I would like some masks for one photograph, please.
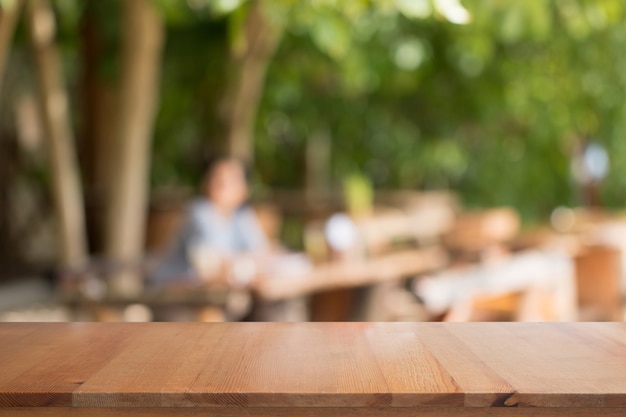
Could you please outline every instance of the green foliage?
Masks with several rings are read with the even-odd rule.
[[[155,128],[154,149],[152,161],[152,184],[157,187],[183,186],[196,187],[201,175],[201,166],[207,141],[211,140],[210,114],[217,112],[218,94],[225,78],[223,63],[227,56],[227,20],[223,19],[179,26],[169,27],[162,70],[160,109]]]
[[[544,218],[557,205],[578,203],[570,178],[570,157],[575,139],[582,137],[594,138],[608,148],[613,169],[603,188],[604,203],[623,207],[626,201],[626,101],[626,4],[621,0],[465,0],[461,2],[432,0],[269,0],[264,3],[271,20],[287,28],[270,68],[256,124],[255,145],[257,182],[270,187],[304,187],[306,144],[316,138],[315,132],[327,131],[333,140],[329,168],[334,187],[340,188],[344,178],[354,172],[364,173],[376,188],[434,189],[444,187],[458,191],[469,206],[512,204],[528,219]],[[241,17],[247,6],[245,0],[157,0],[168,26],[159,115],[155,131],[152,186],[195,184],[202,151],[214,132],[212,118],[217,113],[221,90],[228,77],[226,64],[229,48],[236,47],[242,28]],[[77,0],[57,0],[65,49],[76,47],[76,26],[84,7]],[[98,21],[105,35],[105,49],[114,51],[119,22],[114,1],[90,1],[100,11]],[[455,24],[461,6],[468,10],[471,21],[464,25]],[[113,51],[107,72],[114,75],[115,61]]]
[[[309,2],[321,10],[299,10],[306,18],[296,16],[271,68],[257,131],[257,154],[264,179],[274,184],[303,186],[293,176],[302,178],[301,161],[292,156],[302,152],[313,131],[326,126],[333,136],[332,167],[335,182],[354,170],[367,173],[377,187],[451,188],[460,192],[467,204],[479,206],[511,204],[519,208],[526,219],[544,218],[556,205],[577,203],[570,179],[569,162],[575,138],[588,136],[605,144],[612,158],[612,171],[605,188],[604,201],[611,206],[624,206],[624,156],[626,64],[622,51],[626,48],[624,6],[619,0],[593,1],[576,0],[548,1],[477,0],[463,2],[473,17],[469,25],[455,25],[425,12],[419,17],[384,9],[383,2],[355,2],[365,6],[356,13],[341,9],[344,2]],[[280,168],[269,168],[270,161],[280,161]]]

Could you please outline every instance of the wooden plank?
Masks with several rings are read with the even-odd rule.
[[[470,351],[464,343],[450,331],[450,326],[442,326],[434,324],[424,324],[414,327],[413,331],[417,334],[424,345],[442,366],[447,369],[456,384],[464,394],[464,405],[470,407],[480,407],[503,406],[515,391],[515,388],[490,368],[482,358]]]
[[[415,325],[404,323],[387,323],[367,326],[367,339],[382,371],[386,383],[392,396],[391,404],[395,406],[444,405],[452,405],[460,407],[464,405],[464,395],[461,388],[450,374],[450,370],[442,365],[427,347],[415,329]]]
[[[217,408],[213,409],[188,407],[172,408],[143,408],[139,407],[125,408],[112,407],[106,408],[55,407],[37,409],[36,415],[43,417],[118,417],[122,416],[133,417],[321,417],[454,417],[606,417],[624,417],[624,408],[536,408],[528,409],[511,407],[505,408],[492,408],[487,410],[479,408],[460,408],[426,407],[421,408],[405,407],[363,408],[348,408],[344,407],[332,408],[324,407],[292,408],[287,407],[279,408]],[[29,417],[33,415],[33,408],[12,408],[0,411],[2,417]]]
[[[626,416],[626,323],[241,323],[41,324],[0,324],[0,365],[0,415],[9,409],[26,407],[38,413],[45,406],[72,407],[97,415],[112,407],[139,414],[139,409],[162,410],[203,410],[204,415],[225,416],[234,409],[242,415],[312,415],[313,409],[333,415],[355,415],[358,409],[368,415],[446,415],[523,415],[507,410],[526,409],[536,415],[585,415],[578,411],[593,408],[587,415],[598,415],[619,408]]]
[[[174,384],[180,387],[183,392],[195,375],[188,375],[187,380],[176,375],[192,365],[197,369],[203,353],[214,351],[217,341],[222,339],[221,327],[211,328],[210,337],[194,323],[179,323],[175,326],[154,326],[137,323],[134,327],[136,336],[122,353],[116,356],[109,364],[94,375],[73,393],[73,404],[82,407],[133,406],[149,405],[154,406],[163,406],[162,393],[165,384]]]
[[[347,398],[351,405],[384,405],[387,401],[387,388],[376,373],[378,369],[371,357],[372,366],[367,367],[365,344],[357,327],[351,331],[341,326],[324,326],[308,329],[284,323],[265,328],[256,324],[212,326],[212,332],[202,332],[201,338],[197,337],[199,326],[193,322],[154,330],[142,325],[142,336],[108,366],[74,392],[74,404],[81,406],[127,406],[131,405],[176,406],[202,405],[217,406],[270,406],[278,403],[300,405],[323,403],[329,405],[343,406]],[[181,340],[174,345],[165,346],[157,341],[165,339]],[[334,360],[334,366],[330,368],[319,365]],[[328,350],[328,346],[337,346],[334,350]],[[281,343],[267,343],[274,339]],[[206,356],[206,352],[211,352],[210,360]],[[337,362],[337,356],[344,359]]]
[[[193,384],[189,391],[201,395],[207,390],[227,393],[232,396],[240,392],[247,392],[246,406],[300,405],[305,406],[323,404],[330,406],[361,405],[384,405],[387,401],[387,391],[371,354],[367,355],[366,347],[358,324],[349,327],[331,324],[321,326],[303,327],[298,324],[282,323],[266,328],[255,326],[256,331],[237,352],[241,367],[215,367],[212,363]],[[225,350],[219,363],[223,363],[233,356],[232,347]],[[238,335],[245,337],[251,331]]]
[[[3,348],[0,352],[2,367],[2,375],[0,379],[0,407],[13,406],[45,406],[72,405],[72,392],[82,384],[98,369],[103,366],[118,352],[122,349],[129,336],[133,334],[132,328],[119,326],[96,328],[82,324],[34,324],[31,328],[35,331],[23,337],[3,337]],[[3,324],[2,328],[16,328],[21,332],[26,325]]]
[[[621,358],[623,354],[609,348],[595,335],[593,326],[586,326],[582,323],[536,323],[532,324],[518,323],[514,327],[501,323],[483,323],[479,325],[466,323],[467,324],[450,324],[449,330],[466,345],[469,350],[487,362],[494,372],[513,386],[519,394],[519,405],[533,407],[605,407],[609,403],[613,405],[626,406],[626,378],[626,362]]]

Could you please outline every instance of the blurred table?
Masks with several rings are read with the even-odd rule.
[[[228,302],[228,298],[231,291],[229,287],[221,283],[207,286],[197,285],[173,285],[165,288],[155,289],[149,289],[140,294],[128,296],[104,293],[99,296],[92,296],[78,292],[61,294],[60,301],[71,310],[74,316],[84,321],[83,315],[88,314],[89,320],[104,321],[137,321],[132,318],[126,317],[128,309],[137,305],[144,306],[152,311],[172,307],[183,307],[191,309],[201,309],[207,307],[213,307],[221,310]],[[151,313],[146,319],[151,320]],[[145,321],[141,317],[138,321]]]
[[[351,288],[409,277],[443,267],[448,261],[447,253],[442,249],[437,247],[430,248],[402,250],[365,259],[351,259],[342,261],[330,262],[314,266],[310,271],[293,274],[284,274],[270,275],[263,277],[256,282],[253,289],[260,299],[272,301],[307,295],[318,292],[344,288]]]
[[[571,257],[562,252],[535,250],[521,252],[491,263],[475,265],[454,270],[450,270],[415,280],[414,291],[423,301],[426,307],[434,313],[442,313],[448,310],[465,310],[473,299],[488,296],[497,296],[509,293],[529,291],[545,295],[550,311],[547,318],[537,312],[544,308],[533,308],[529,305],[520,321],[574,321],[577,317],[577,301],[574,265]]]
[[[237,283],[230,278],[232,271],[208,284],[175,284],[156,289],[149,289],[140,294],[129,296],[110,294],[104,290],[93,296],[83,292],[74,292],[63,295],[62,300],[65,305],[76,310],[92,311],[97,321],[124,321],[124,309],[132,305],[144,305],[152,309],[171,307],[199,308],[207,305],[224,309],[229,301],[229,296],[233,291],[239,289],[252,292],[259,303],[272,303],[337,289],[350,289],[385,282],[395,281],[443,267],[449,261],[446,252],[438,247],[417,249],[407,249],[363,259],[353,259],[331,262],[313,266],[308,262],[296,262],[296,268],[288,267],[294,256],[302,261],[303,254],[284,254],[273,260],[276,267],[260,273],[250,282]],[[286,319],[278,316],[275,320],[281,321]],[[307,320],[305,316],[297,321]]]
[[[0,414],[11,416],[39,415],[46,416],[230,416],[431,416],[626,416],[626,323],[217,323],[86,323],[60,324],[0,323],[0,364]]]

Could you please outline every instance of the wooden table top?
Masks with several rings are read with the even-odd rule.
[[[435,270],[444,266],[448,261],[448,257],[444,250],[438,247],[407,249],[366,259],[357,259],[327,263],[318,265],[309,272],[299,275],[274,276],[261,279],[254,285],[253,290],[263,300],[271,301],[309,295],[318,292],[344,288],[351,288],[379,283],[385,281],[396,280]]]
[[[319,292],[345,288],[354,288],[413,276],[426,272],[431,272],[446,265],[449,258],[443,248],[435,247],[415,249],[407,249],[366,259],[354,259],[324,263],[304,272],[288,273],[260,277],[248,287],[261,300],[268,302],[310,295]],[[125,305],[137,303],[153,306],[184,305],[225,305],[230,286],[226,282],[226,278],[221,279],[209,285],[202,285],[198,283],[186,284],[182,283],[170,285],[156,290],[147,291],[138,295],[123,296],[103,293],[98,297],[90,296],[83,293],[70,291],[62,297],[64,303],[70,305]]]
[[[0,406],[25,411],[24,407],[55,407],[66,415],[83,407],[119,408],[134,411],[134,415],[163,406],[172,413],[184,406],[188,415],[200,415],[201,408],[215,416],[236,415],[246,408],[244,415],[315,415],[323,410],[336,410],[335,415],[370,415],[367,410],[390,411],[385,415],[408,416],[418,408],[429,416],[452,415],[470,416],[485,415],[485,406],[490,408],[489,415],[524,415],[519,411],[532,406],[530,415],[555,415],[557,408],[568,408],[568,415],[626,415],[626,324],[622,323],[292,323],[155,323],[135,324],[113,323],[0,323]],[[444,409],[455,409],[454,414],[445,414]],[[110,415],[93,411],[88,415]]]

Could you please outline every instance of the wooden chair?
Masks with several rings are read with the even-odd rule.
[[[620,250],[604,245],[590,245],[583,248],[579,254],[575,257],[576,277],[578,296],[578,302],[580,310],[579,316],[581,321],[605,321],[622,320],[622,300],[620,288]]]
[[[477,296],[463,301],[452,307],[444,316],[443,321],[452,322],[539,322],[557,321],[557,317],[554,305],[554,298],[552,294],[539,287],[533,287],[520,291],[513,291],[500,294]]]
[[[507,207],[503,207],[487,210],[465,213],[458,216],[451,231],[444,236],[444,244],[452,250],[462,254],[474,255],[479,259],[481,254],[495,248],[501,248],[506,243],[513,240],[520,230],[520,219],[518,214],[513,208]]]

